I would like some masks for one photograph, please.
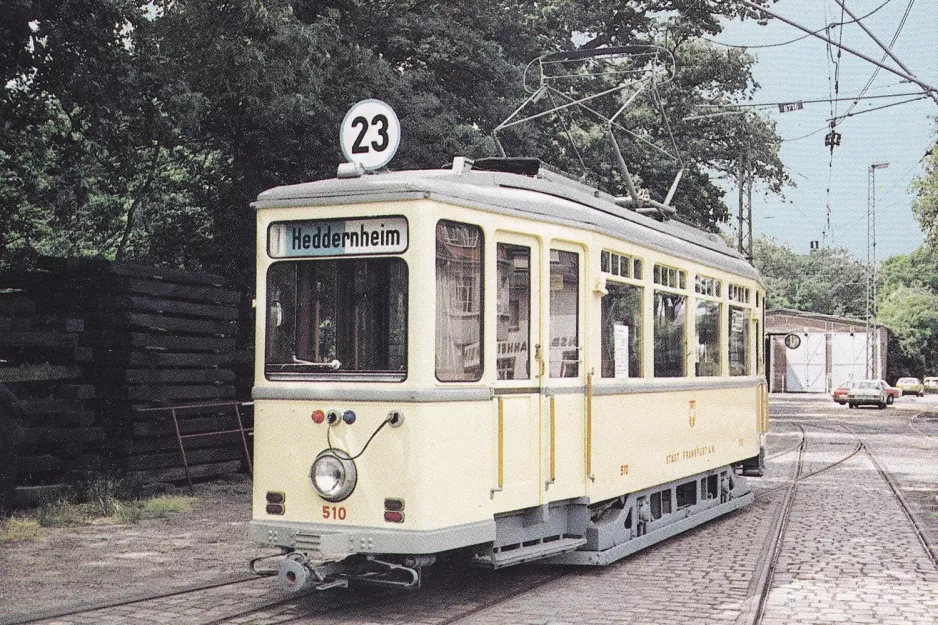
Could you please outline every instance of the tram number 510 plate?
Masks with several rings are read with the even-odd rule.
[[[347,511],[345,507],[328,506],[324,505],[322,508],[322,516],[324,519],[345,520],[347,515]]]
[[[401,127],[397,116],[391,106],[381,100],[367,99],[354,104],[344,118],[340,131],[340,142],[342,151],[347,161],[358,163],[367,171],[377,170],[387,165],[394,156],[399,146],[401,137]]]

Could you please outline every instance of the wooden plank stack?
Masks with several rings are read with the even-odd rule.
[[[224,279],[217,275],[89,260],[44,259],[44,278],[26,289],[37,319],[62,321],[66,325],[54,336],[33,337],[48,350],[63,350],[65,330],[71,330],[73,361],[48,361],[49,366],[70,367],[69,371],[54,369],[60,374],[79,372],[78,383],[69,385],[70,401],[94,400],[94,415],[82,414],[78,419],[90,420],[104,435],[95,441],[109,468],[146,482],[185,479],[172,411],[157,409],[183,405],[196,407],[176,410],[178,425],[181,434],[206,433],[237,428],[233,407],[202,407],[203,403],[236,402],[234,363],[242,295],[226,285]],[[192,477],[209,477],[240,469],[244,454],[240,434],[187,438],[186,445]]]
[[[93,351],[80,343],[84,325],[81,319],[61,314],[43,315],[38,309],[35,292],[50,288],[50,276],[40,273],[26,273],[0,278],[0,384],[6,385],[16,396],[23,410],[22,419],[26,437],[19,448],[16,484],[31,487],[25,491],[33,498],[48,498],[61,490],[61,484],[78,482],[88,471],[98,471],[106,464],[103,446],[105,431],[98,420],[94,409],[95,388],[84,378],[83,369],[92,359]]]

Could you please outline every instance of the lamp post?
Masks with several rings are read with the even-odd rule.
[[[867,299],[866,322],[866,345],[867,379],[880,378],[879,372],[878,343],[874,343],[877,334],[875,321],[877,288],[875,279],[876,269],[876,263],[875,194],[875,173],[877,169],[886,169],[890,163],[877,163],[870,166],[868,172],[868,218],[867,241]]]

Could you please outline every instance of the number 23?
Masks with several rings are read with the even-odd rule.
[[[371,141],[371,149],[381,152],[387,149],[390,143],[390,138],[388,133],[389,123],[388,118],[383,114],[377,114],[371,119],[370,126],[380,126],[377,131],[381,141]],[[352,149],[352,154],[362,154],[370,152],[369,147],[363,144],[364,139],[369,127],[369,122],[364,116],[358,116],[353,119],[351,125],[353,128],[360,127],[360,131],[353,144]]]

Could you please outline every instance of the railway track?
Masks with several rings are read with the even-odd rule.
[[[778,517],[767,540],[754,578],[756,582],[754,596],[744,608],[736,621],[737,625],[759,625],[763,621],[768,600],[773,588],[773,580],[784,546],[785,538],[798,488],[805,480],[836,468],[861,454],[866,456],[888,488],[912,528],[919,543],[933,565],[938,570],[938,549],[932,544],[924,527],[910,507],[900,487],[866,439],[870,432],[858,432],[858,428],[841,422],[831,426],[829,419],[821,422],[799,419],[791,420],[780,419],[776,422],[795,424],[799,431],[800,438],[797,444],[768,456],[774,458],[797,452],[789,482],[780,486],[760,491],[757,498],[785,488],[785,496],[779,507]],[[805,471],[805,455],[808,444],[806,426],[824,430],[845,433],[855,438],[853,450],[839,459],[811,471]],[[936,437],[916,427],[916,421],[924,412],[909,418],[907,426],[934,441]]]
[[[224,589],[259,581],[264,578],[254,575],[245,575],[215,583],[194,585],[167,592],[133,597],[117,601],[100,602],[89,605],[83,605],[65,610],[45,611],[34,615],[24,620],[0,621],[5,625],[26,625],[53,620],[59,620],[82,615],[88,615],[125,607],[157,601],[177,598],[217,589]]]

